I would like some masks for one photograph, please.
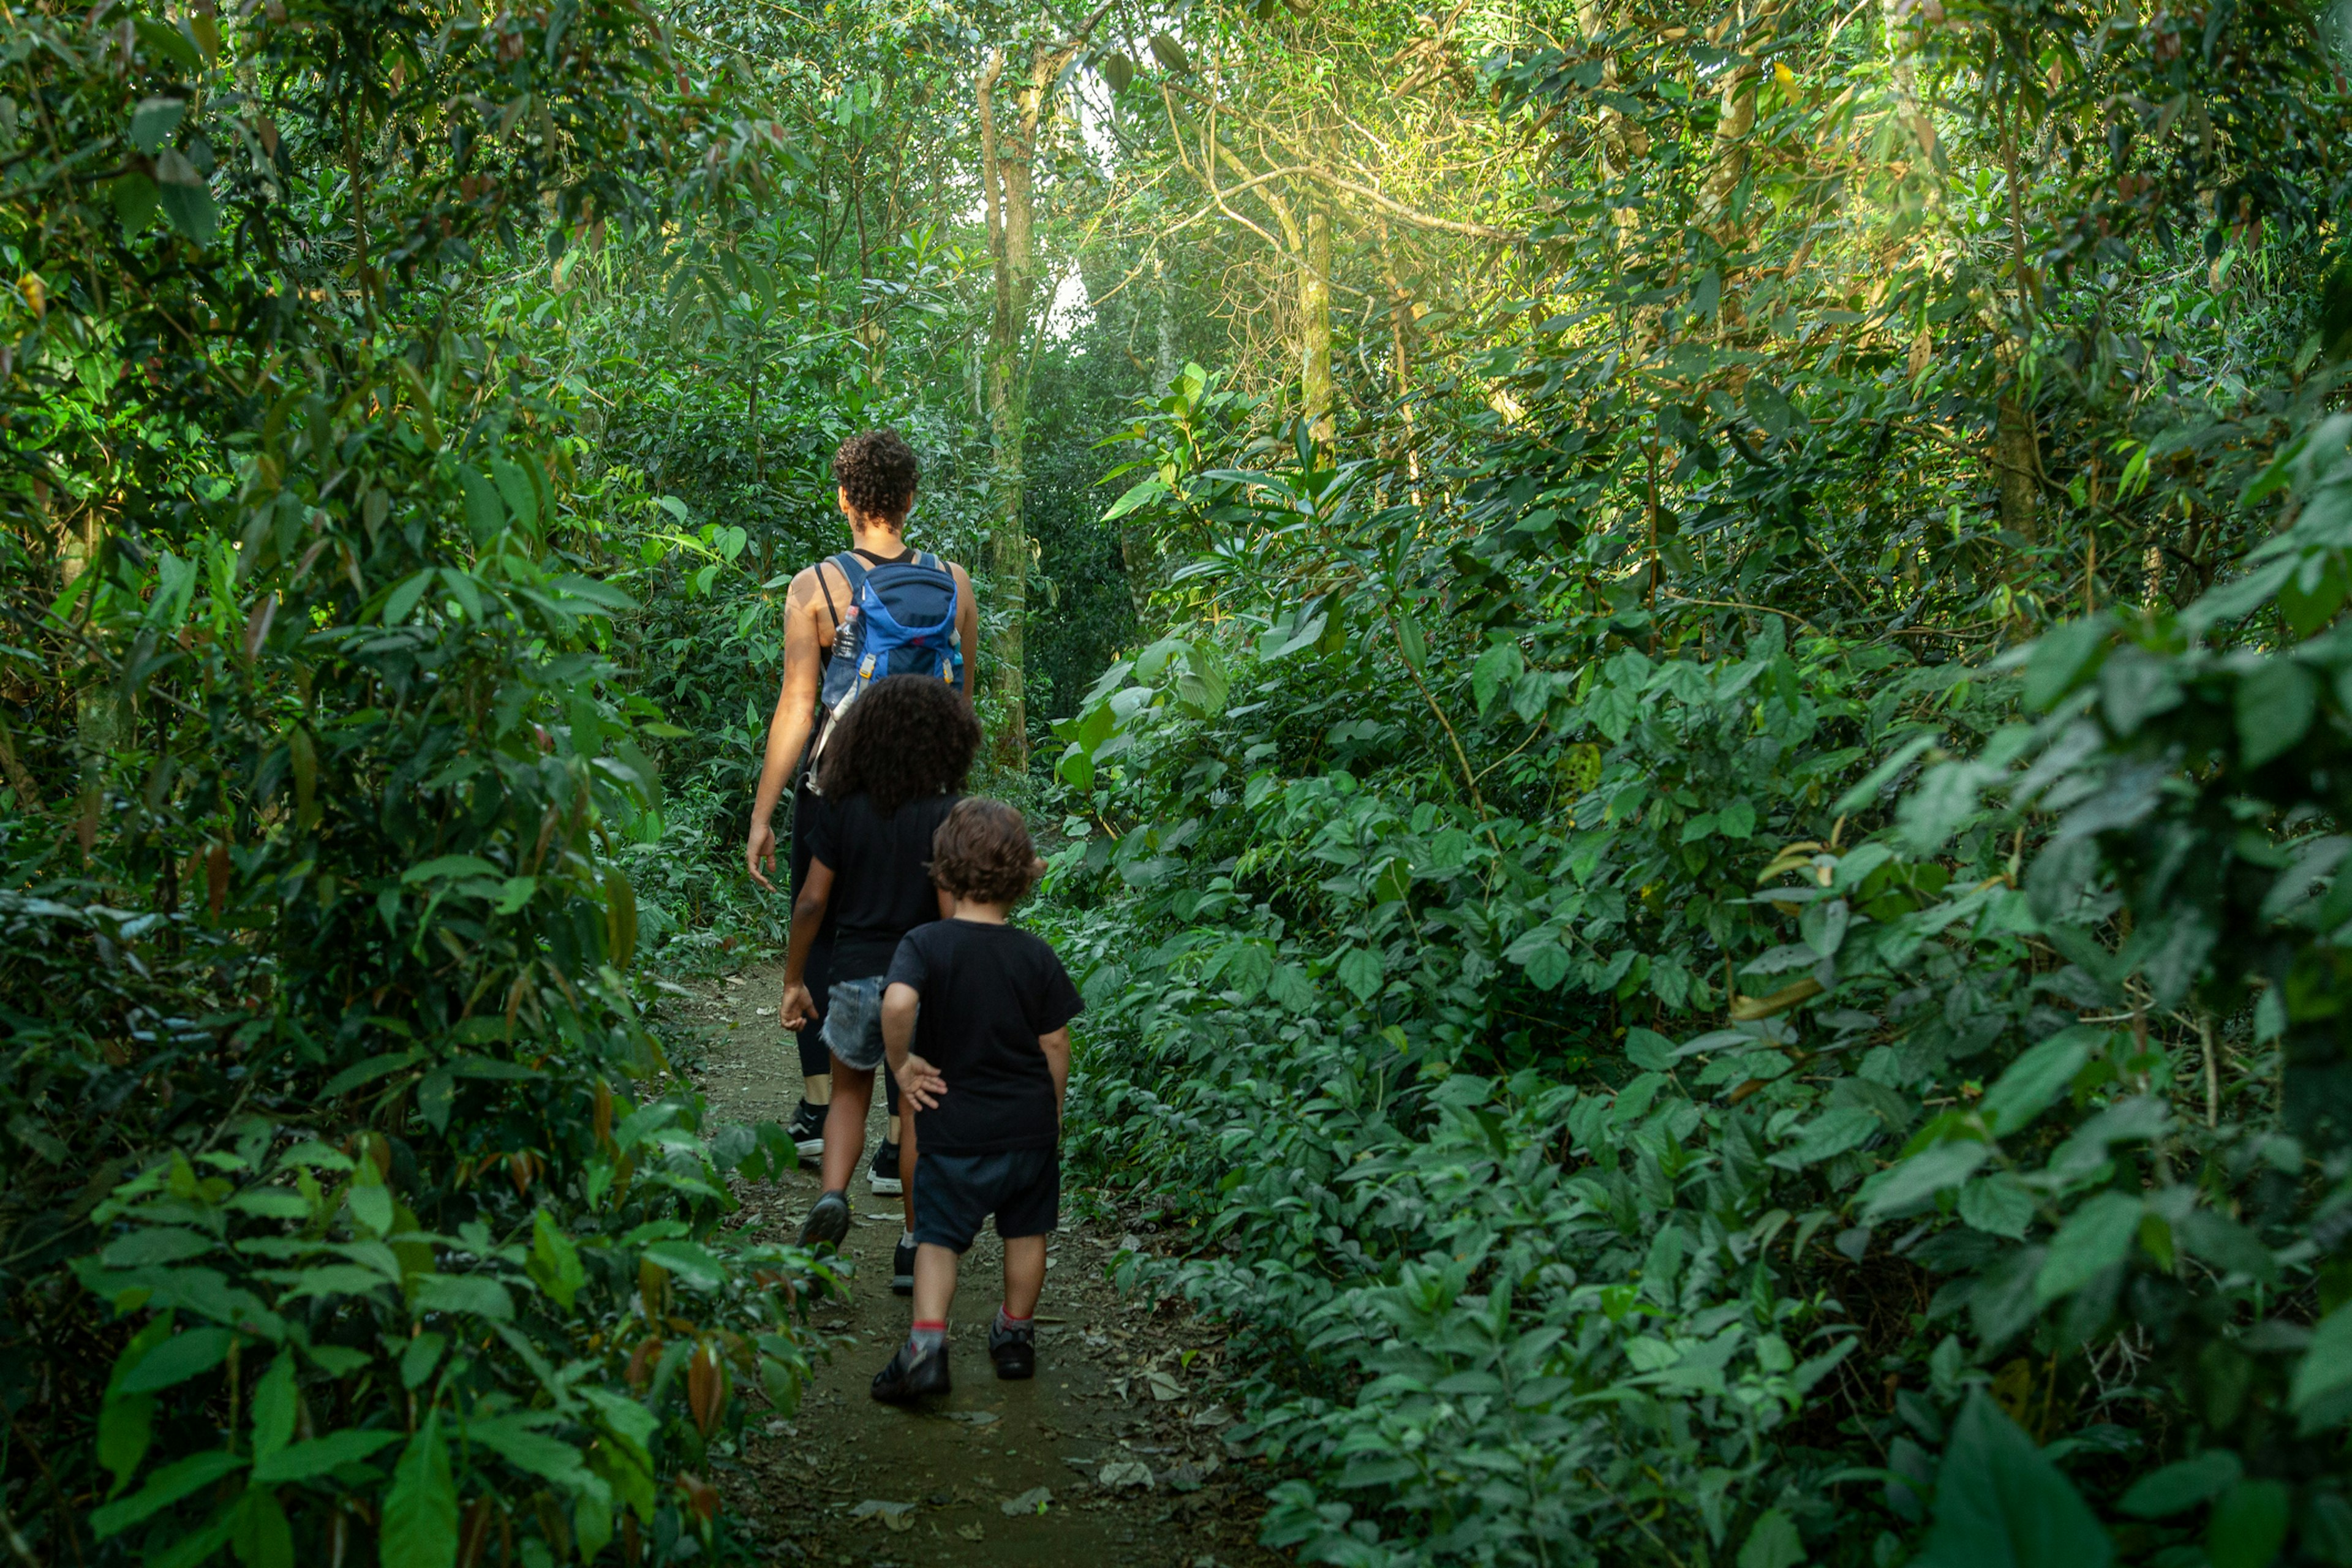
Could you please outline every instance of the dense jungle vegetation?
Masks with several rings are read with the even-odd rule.
[[[2252,0],[1765,0],[1652,9],[1604,1],[1200,0],[1179,6],[430,0],[37,0],[0,12],[0,1536],[23,1568],[669,1563],[761,1556],[711,1484],[763,1400],[789,1410],[807,1372],[810,1259],[734,1226],[728,1182],[782,1169],[781,1134],[706,1116],[661,989],[777,944],[784,911],[742,876],[740,847],[792,571],[840,541],[825,464],[845,434],[896,425],[927,465],[911,537],[975,568],[992,788],[1058,831],[1040,924],[1086,984],[1071,1167],[1157,1227],[1127,1274],[1228,1324],[1273,1544],[1339,1564],[2352,1565],[2352,627],[2350,33],[2337,8]]]

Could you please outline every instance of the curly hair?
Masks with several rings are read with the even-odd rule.
[[[832,474],[851,507],[862,514],[902,520],[911,506],[919,479],[919,461],[910,446],[894,430],[864,431],[843,442],[833,458]]]
[[[863,793],[878,815],[887,819],[903,802],[962,789],[982,742],[982,729],[968,700],[954,687],[932,675],[901,674],[879,679],[850,705],[826,745],[818,771],[818,786],[826,796],[838,802]]]
[[[1011,906],[1031,891],[1041,868],[1021,812],[1003,801],[970,796],[957,803],[934,834],[930,874],[936,886],[971,900]]]

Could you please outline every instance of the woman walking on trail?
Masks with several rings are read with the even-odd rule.
[[[818,767],[822,800],[808,826],[810,862],[804,885],[794,903],[780,1013],[784,1027],[799,1027],[815,1016],[804,973],[818,929],[829,923],[834,932],[832,988],[823,1037],[831,1056],[832,1093],[823,1147],[822,1192],[801,1233],[803,1245],[841,1244],[851,1219],[845,1191],[861,1154],[876,1070],[885,1058],[881,1021],[884,978],[906,934],[955,911],[952,898],[935,888],[930,871],[934,834],[957,803],[981,742],[980,726],[962,693],[936,678],[907,673],[877,681],[844,718]],[[902,1178],[907,1229],[894,1257],[894,1289],[912,1291],[915,1258],[913,1191]],[[909,1124],[897,1157],[903,1178],[911,1174],[918,1146]]]
[[[750,825],[745,860],[754,882],[772,891],[776,847],[772,816],[789,783],[793,795],[788,889],[797,900],[809,874],[807,831],[814,814],[814,754],[830,725],[867,679],[920,666],[943,640],[951,652],[954,684],[963,690],[979,651],[976,600],[965,568],[908,549],[903,531],[919,487],[919,463],[909,445],[894,431],[868,431],[844,441],[833,459],[838,506],[849,524],[853,548],[802,570],[790,584],[785,605],[784,667]],[[832,1082],[828,1055],[816,1025],[828,1005],[833,948],[830,930],[815,932],[804,978],[814,1004],[810,1020],[797,1033],[804,1090],[789,1129],[802,1155],[821,1149]],[[866,643],[864,605],[879,606],[895,632],[930,629],[930,611],[943,588],[953,598],[947,636],[895,645],[860,679],[863,653],[835,667],[835,655],[852,642]],[[896,1082],[888,1086],[893,1136],[877,1154],[870,1183],[879,1194],[898,1191]]]

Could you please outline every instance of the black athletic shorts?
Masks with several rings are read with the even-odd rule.
[[[914,1238],[919,1243],[946,1247],[960,1254],[969,1249],[985,1219],[993,1216],[999,1237],[1009,1239],[1050,1234],[1058,1225],[1059,1171],[1058,1151],[1050,1147],[972,1155],[943,1154],[919,1148],[914,1186]]]

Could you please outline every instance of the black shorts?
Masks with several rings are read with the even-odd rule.
[[[914,1188],[914,1238],[918,1243],[946,1247],[960,1254],[969,1249],[985,1219],[993,1216],[999,1237],[1009,1239],[1050,1234],[1058,1225],[1059,1170],[1057,1149],[1046,1148],[969,1155],[919,1151]]]

